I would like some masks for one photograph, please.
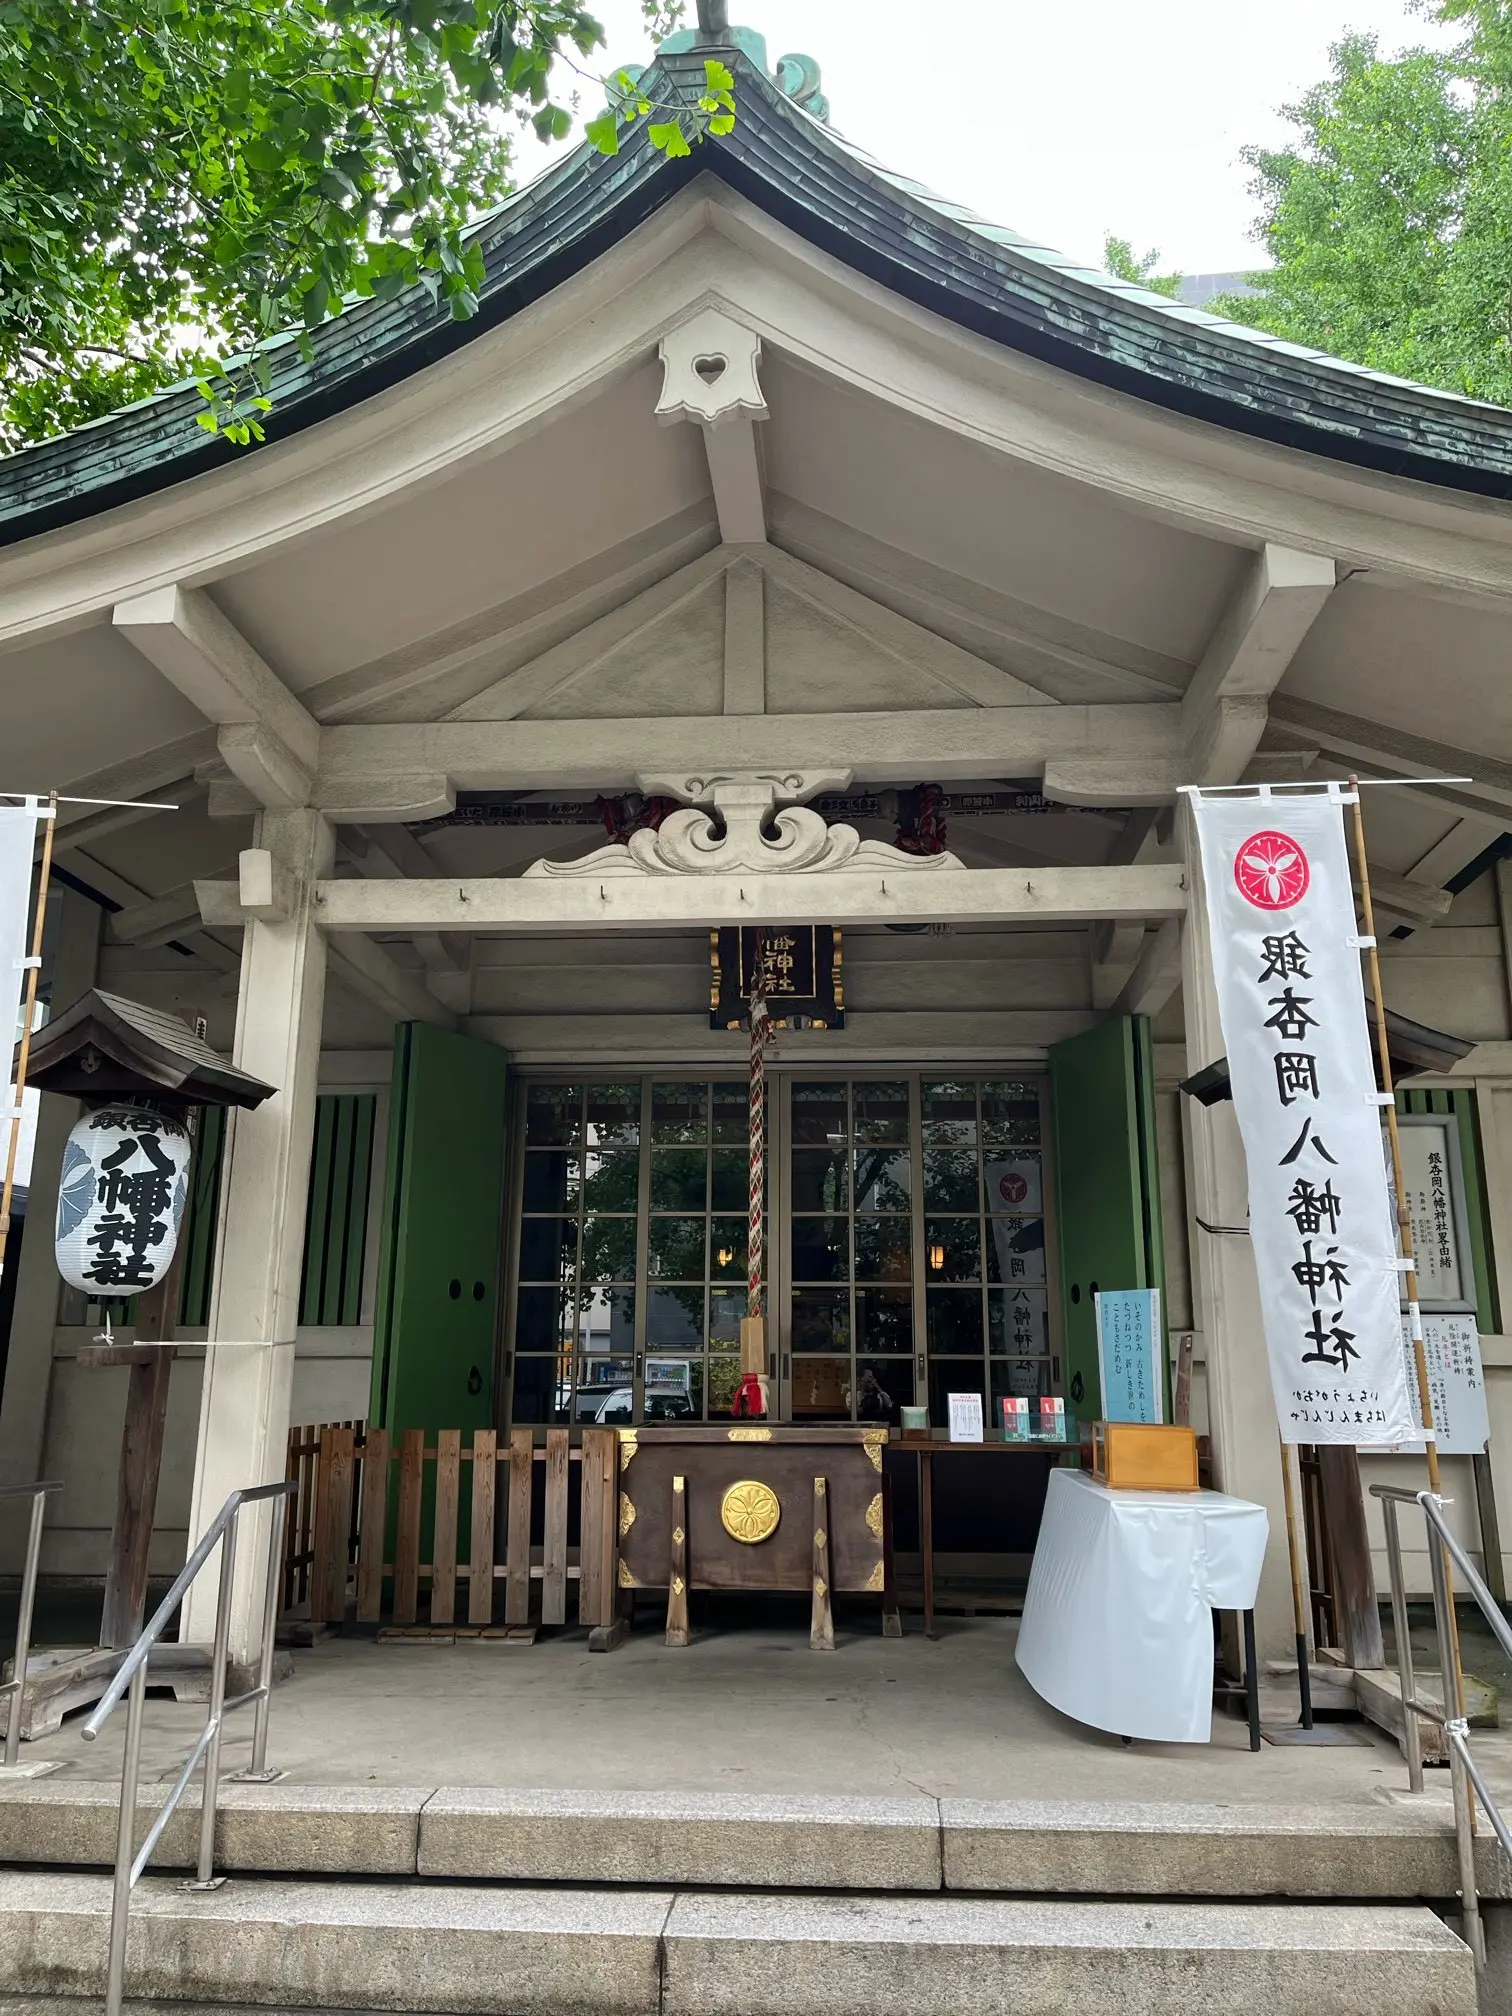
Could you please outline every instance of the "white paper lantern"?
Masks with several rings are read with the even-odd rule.
[[[168,1271],[175,1251],[186,1204],[191,1143],[186,1126],[172,1117],[147,1109],[116,1105],[87,1114],[73,1128],[64,1151],[55,1236],[56,1263],[63,1280],[97,1300],[135,1295],[158,1283]]]

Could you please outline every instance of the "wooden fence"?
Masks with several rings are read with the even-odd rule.
[[[288,1504],[284,1534],[282,1608],[285,1614],[297,1613],[308,1601],[315,1557],[314,1538],[316,1504],[318,1499],[322,1437],[336,1430],[349,1431],[359,1446],[366,1424],[359,1420],[318,1426],[296,1426],[289,1431],[286,1479],[297,1487]],[[350,1538],[356,1541],[355,1523]]]
[[[465,1624],[488,1628],[494,1621],[497,1584],[502,1583],[505,1626],[566,1624],[568,1582],[578,1584],[577,1622],[590,1627],[612,1626],[616,1613],[618,1436],[611,1430],[587,1429],[575,1448],[566,1429],[550,1430],[539,1449],[530,1429],[516,1429],[503,1445],[493,1429],[478,1429],[464,1448],[460,1430],[441,1430],[429,1446],[423,1430],[405,1430],[395,1444],[387,1431],[346,1424],[292,1432],[289,1472],[302,1486],[290,1513],[291,1546],[286,1552],[286,1597],[308,1604],[312,1623],[343,1623],[352,1605],[359,1623],[391,1622],[412,1627],[420,1617],[423,1588],[427,1590],[430,1626],[459,1624],[459,1583],[465,1584]],[[573,1481],[578,1483],[579,1546],[568,1547]],[[545,1466],[540,1521],[533,1520],[535,1466]],[[431,1518],[425,1518],[426,1483],[434,1475]],[[538,1616],[532,1620],[532,1585],[540,1583]],[[420,1558],[428,1525],[431,1560]]]

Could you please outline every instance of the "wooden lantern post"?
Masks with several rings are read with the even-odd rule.
[[[133,1343],[121,1344],[108,1339],[81,1347],[76,1357],[81,1367],[125,1366],[129,1371],[111,1545],[98,1646],[89,1650],[41,1656],[26,1690],[26,1721],[39,1733],[66,1712],[99,1699],[121,1658],[140,1635],[145,1611],[152,1537],[165,1437],[168,1390],[176,1348],[173,1338],[183,1264],[184,1225],[174,1258],[163,1278],[136,1300]],[[151,1105],[184,1119],[205,1106],[253,1108],[276,1089],[227,1063],[183,1019],[96,989],[46,1026],[29,1050],[30,1078],[33,1085],[98,1106],[124,1099]],[[165,1674],[198,1658],[198,1679],[203,1677],[203,1659],[193,1648],[155,1647],[151,1665]]]

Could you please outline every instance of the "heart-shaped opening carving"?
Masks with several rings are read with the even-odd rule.
[[[728,366],[728,361],[724,356],[710,355],[697,358],[693,363],[693,369],[702,382],[711,387],[723,376]]]

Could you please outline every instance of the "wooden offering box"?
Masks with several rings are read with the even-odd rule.
[[[1108,1423],[1099,1421],[1092,1424],[1092,1472],[1096,1479],[1112,1488],[1190,1492],[1199,1490],[1196,1435],[1190,1427],[1132,1423]]]
[[[883,1598],[886,1629],[896,1608],[890,1585],[890,1544],[881,1456],[888,1440],[886,1428],[785,1426],[754,1423],[717,1427],[660,1426],[621,1430],[618,1519],[620,1588],[668,1590],[668,1643],[687,1643],[687,1590],[810,1591],[813,1607],[812,1645],[825,1649],[833,1644],[830,1592],[871,1592]]]

